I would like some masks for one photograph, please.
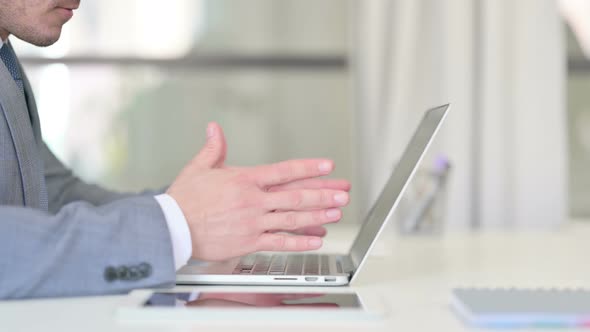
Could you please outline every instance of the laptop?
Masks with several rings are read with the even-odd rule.
[[[425,114],[376,202],[368,214],[348,254],[344,255],[305,253],[257,253],[222,262],[210,263],[191,261],[177,272],[176,284],[271,285],[337,286],[348,284],[353,281],[361,269],[386,222],[390,219],[415,171],[438,130],[449,109],[449,103],[429,110]]]

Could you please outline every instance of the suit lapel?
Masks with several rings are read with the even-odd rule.
[[[19,66],[21,73],[22,77],[25,91],[26,104],[36,142],[37,142],[40,147],[43,143],[39,117],[35,98],[29,81],[22,67],[19,62]]]
[[[40,151],[44,143],[43,141],[39,116],[33,91],[27,76],[19,61],[18,64],[20,69],[24,86],[27,107],[32,127],[33,132],[37,147],[37,151]],[[45,180],[45,167],[43,159],[40,152],[38,152],[38,156],[36,165],[37,169],[35,174],[38,178],[39,188],[39,207],[44,210],[48,210],[48,197],[47,186]]]
[[[39,175],[40,177],[38,166],[39,153],[30,119],[25,97],[4,65],[0,63],[0,101],[4,115],[6,118],[17,156],[23,185],[24,201],[26,206],[40,208]]]

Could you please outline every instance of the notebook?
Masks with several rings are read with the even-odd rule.
[[[454,310],[468,325],[491,328],[540,327],[546,328],[551,327],[559,328],[570,327],[590,327],[590,290],[586,289],[513,289],[457,288],[452,291],[451,305]]]

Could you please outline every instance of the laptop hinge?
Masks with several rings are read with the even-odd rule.
[[[352,276],[354,273],[354,265],[349,255],[343,255],[342,257],[341,255],[342,271],[344,273],[348,273],[352,278]]]

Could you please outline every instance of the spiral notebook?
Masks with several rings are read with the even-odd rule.
[[[534,327],[553,327],[557,328],[572,327],[583,327],[590,328],[590,289],[497,289],[475,288],[457,288],[452,291],[451,305],[454,310],[468,325],[480,327],[495,328]]]

